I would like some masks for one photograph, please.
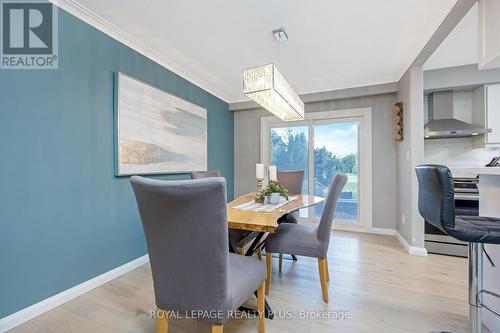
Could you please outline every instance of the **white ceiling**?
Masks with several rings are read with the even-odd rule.
[[[424,65],[424,70],[428,70],[442,68],[458,66],[478,63],[478,7],[476,3],[443,42],[429,58]]]
[[[115,0],[76,0],[77,3],[150,47],[204,84],[205,88],[228,102],[247,100],[242,93],[242,72],[244,68],[271,62],[275,62],[291,85],[301,94],[398,81],[422,49],[453,6],[456,0],[318,0],[314,1],[292,0],[180,0],[176,1],[156,0],[131,1]],[[270,31],[284,26],[290,39],[279,48]]]

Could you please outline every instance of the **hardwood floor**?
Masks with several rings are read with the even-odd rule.
[[[282,273],[278,274],[278,262],[274,264],[270,294],[267,298],[277,315],[285,317],[292,311],[299,317],[301,311],[350,311],[350,319],[277,319],[265,321],[267,332],[292,332],[309,333],[332,332],[351,332],[355,333],[376,332],[392,333],[411,332],[417,333],[436,331],[466,332],[467,318],[467,260],[462,258],[433,255],[426,257],[408,256],[395,237],[334,231],[331,241],[328,260],[330,277],[329,288],[329,304],[323,303],[316,259],[300,257],[297,262],[284,259]],[[29,332],[60,333],[99,332],[155,332],[155,320],[150,318],[150,312],[155,308],[150,269],[149,265],[145,265],[84,295],[9,331],[13,333]],[[194,320],[180,319],[170,319],[168,332],[210,332],[210,326]],[[258,319],[231,319],[224,326],[224,332],[258,332]],[[256,307],[256,299],[250,299],[247,304]]]

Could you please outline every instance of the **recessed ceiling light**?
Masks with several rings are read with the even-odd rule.
[[[287,40],[288,40],[288,36],[284,28],[278,28],[280,29],[273,30],[273,34],[278,42],[283,42]]]

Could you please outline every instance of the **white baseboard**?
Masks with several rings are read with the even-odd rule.
[[[396,232],[396,236],[401,244],[410,255],[422,256],[426,256],[428,255],[427,251],[424,247],[420,247],[410,246],[409,244],[403,236],[397,231]]]
[[[333,225],[332,228],[334,230],[349,231],[367,233],[377,234],[384,235],[389,235],[394,236],[396,235],[396,231],[395,229],[383,228],[370,227],[366,228],[359,226],[337,225]]]
[[[396,236],[399,241],[403,247],[404,247],[407,252],[409,252],[410,246],[404,237],[397,231],[396,232]]]
[[[362,233],[366,232],[365,228],[360,226],[352,226],[340,224],[334,224],[336,225],[332,225],[332,229],[335,230],[345,231],[358,232],[362,232]]]
[[[373,227],[369,229],[368,230],[369,233],[384,235],[387,235],[396,236],[396,231],[395,229],[383,228],[379,228]]]
[[[428,256],[428,253],[425,247],[417,247],[411,246],[409,250],[409,254],[411,255],[420,256]]]
[[[396,236],[405,249],[410,255],[423,256],[427,256],[428,254],[426,248],[420,247],[410,246],[403,236],[398,232],[394,229],[382,228],[376,228],[370,227],[366,232],[368,233],[384,235]],[[351,229],[341,227],[337,229],[343,230],[347,230],[352,231],[352,227]]]
[[[128,272],[133,270],[141,266],[149,261],[149,255],[145,255],[134,260],[105,273],[55,295],[12,314],[6,317],[0,319],[0,332],[4,332],[24,323],[40,315],[65,303],[88,292],[89,291],[123,275]]]

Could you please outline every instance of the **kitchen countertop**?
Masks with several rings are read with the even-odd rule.
[[[474,177],[481,174],[486,175],[500,175],[500,167],[449,167],[452,173],[453,177]]]

